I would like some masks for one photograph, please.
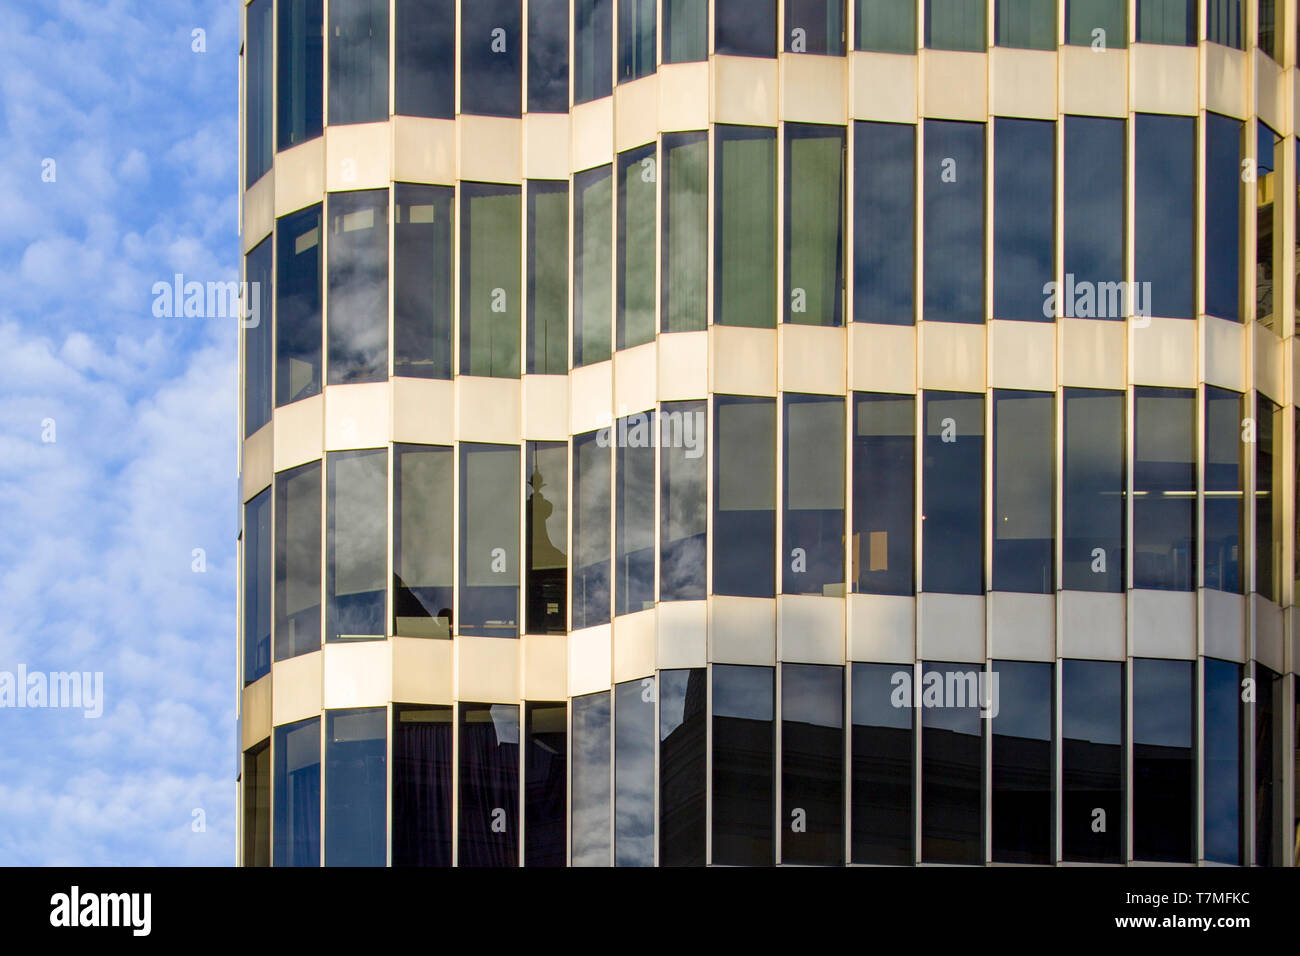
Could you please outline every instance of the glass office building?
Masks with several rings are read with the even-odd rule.
[[[1297,63],[1298,3],[1194,0],[250,0],[242,9],[241,228],[248,306],[240,334],[239,860],[243,865],[558,866],[1037,864],[1292,864],[1296,858],[1297,349]]]

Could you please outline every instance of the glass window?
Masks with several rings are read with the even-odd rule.
[[[925,119],[924,244],[924,320],[981,323],[984,319],[984,198],[984,124]]]
[[[459,616],[456,629],[460,634],[513,638],[518,636],[520,501],[520,449],[516,446],[461,443],[460,503],[461,512]]]
[[[460,374],[514,378],[520,375],[520,213],[520,187],[475,183],[461,183]]]
[[[1277,25],[1275,0],[1259,0],[1258,7],[1258,25],[1257,40],[1260,50],[1275,60],[1280,62],[1282,58],[1276,45],[1277,35],[1276,31]]]
[[[616,463],[617,496],[615,520],[616,529],[615,614],[625,614],[653,608],[655,592],[655,542],[654,519],[656,422],[654,413],[648,411],[617,420]]]
[[[715,399],[714,503],[713,594],[758,597],[774,597],[775,527],[775,401],[771,399],[717,395]]]
[[[244,330],[244,437],[248,438],[271,419],[272,398],[273,327],[272,304],[272,274],[274,242],[269,236],[245,257],[245,275],[246,317],[242,323]]]
[[[273,791],[274,818],[273,837],[273,864],[278,867],[320,867],[321,823],[321,745],[319,716],[298,722],[275,727],[273,733],[274,774]]]
[[[1198,0],[1137,0],[1137,42],[1192,46],[1197,43],[1197,14]]]
[[[1133,528],[1133,587],[1192,591],[1195,579],[1195,560],[1193,550],[1196,510],[1196,477],[1195,454],[1196,417],[1195,392],[1191,390],[1136,387]]]
[[[1281,576],[1284,534],[1282,509],[1278,500],[1283,482],[1282,409],[1257,391],[1256,398],[1255,492],[1255,589],[1260,596],[1277,603],[1282,603]]]
[[[922,482],[922,545],[923,563],[921,585],[923,591],[962,594],[984,593],[983,552],[984,394],[928,391],[924,396],[925,431]]]
[[[323,0],[278,0],[277,50],[277,149],[282,150],[300,144],[321,135],[323,127]]]
[[[567,113],[569,106],[569,0],[530,0],[528,7],[528,111],[536,113]]]
[[[1125,679],[1122,661],[1062,660],[1062,768],[1061,853],[1066,862],[1123,863],[1125,753],[1124,749]]]
[[[845,427],[843,398],[785,393],[783,459],[784,488],[783,503],[783,540],[786,551],[782,580],[782,593],[836,596],[844,594],[844,531]]]
[[[915,308],[915,145],[916,129],[914,125],[856,121],[854,125],[854,321],[913,325]]]
[[[611,781],[611,735],[610,691],[573,698],[571,778],[571,803],[572,865],[576,867],[588,866],[606,867],[611,865]]]
[[[276,407],[318,394],[321,389],[322,334],[321,281],[321,205],[316,205],[277,220],[276,233],[277,282],[275,290],[276,386]]]
[[[526,633],[565,634],[567,621],[568,517],[568,450],[566,442],[529,442],[527,446],[526,535]]]
[[[845,0],[786,0],[784,7],[785,25],[784,48],[786,52],[843,56],[845,51]]]
[[[1065,284],[1058,313],[1067,317],[1121,319],[1129,313],[1125,293],[1125,176],[1126,136],[1124,120],[1082,116],[1065,117],[1064,172],[1064,250]],[[1148,294],[1145,307],[1149,310],[1151,298]]]
[[[245,158],[244,181],[245,188],[254,183],[272,167],[272,127],[274,81],[272,64],[273,52],[273,0],[252,0],[246,8],[245,93]]]
[[[521,0],[475,0],[461,4],[461,81],[460,108],[462,113],[501,116],[520,116],[522,84],[520,47],[522,19]]]
[[[619,0],[619,83],[634,80],[654,73],[656,66],[656,0]]]
[[[980,703],[982,698],[980,683],[984,673],[980,664],[922,663],[921,710],[922,741],[921,762],[921,786],[922,862],[979,865],[985,861],[982,847],[983,731]]]
[[[615,866],[654,866],[655,714],[655,678],[649,677],[615,685],[614,755],[614,796]]]
[[[455,15],[455,0],[396,0],[394,11],[395,71],[395,114],[451,119],[455,116],[454,43]]]
[[[330,233],[328,250],[329,278],[328,333],[329,385],[384,381],[388,375],[388,191],[384,189],[330,194],[328,201]]]
[[[574,279],[573,362],[574,368],[611,359],[612,259],[612,166],[606,165],[574,175]]]
[[[1240,664],[1206,657],[1204,661],[1204,749],[1204,858],[1209,861],[1236,865],[1243,862],[1243,823],[1242,819],[1244,707],[1242,701],[1242,668]]]
[[[993,590],[1048,594],[1054,591],[1054,542],[1055,402],[1053,393],[1001,390],[993,391],[994,467]]]
[[[327,866],[385,866],[387,858],[387,766],[386,707],[326,711],[325,782],[325,858]]]
[[[775,790],[774,669],[770,667],[713,665],[712,719],[712,863],[722,865],[769,866],[774,863],[773,829]]]
[[[550,181],[530,180],[527,187],[528,259],[527,287],[528,331],[528,373],[533,374],[566,374],[568,370],[568,325],[569,293],[568,270],[569,188],[567,181]]]
[[[703,331],[707,326],[708,240],[708,133],[702,132],[668,133],[663,134],[662,199],[661,332]]]
[[[925,33],[926,47],[934,49],[981,52],[987,49],[986,12],[986,3],[967,0],[925,0]]]
[[[782,862],[815,865],[841,865],[844,861],[844,669],[840,666],[783,663],[781,685],[782,709]]]
[[[244,753],[242,776],[243,854],[241,864],[246,867],[268,867],[271,862],[271,754],[270,742],[266,741]]]
[[[333,125],[385,121],[388,117],[388,61],[389,45],[388,24],[389,0],[331,0],[329,7],[330,30],[329,55],[329,123]]]
[[[1255,865],[1270,866],[1281,865],[1285,852],[1286,829],[1283,818],[1284,808],[1283,750],[1285,677],[1256,662],[1254,666],[1256,693],[1254,734],[1255,774],[1254,784],[1255,844]]]
[[[708,55],[708,0],[662,0],[663,18],[663,63],[693,62],[706,60]]]
[[[525,703],[526,731],[524,821],[525,840],[524,855],[525,867],[563,867],[566,863],[567,841],[567,765],[568,750],[567,704],[563,701],[554,703]]]
[[[271,657],[271,587],[272,577],[271,554],[272,543],[271,526],[271,491],[267,488],[244,506],[243,545],[244,683],[251,683],[270,673]]]
[[[394,326],[394,374],[401,376],[441,379],[450,379],[452,371],[452,347],[453,225],[454,191],[452,187],[397,183],[395,189],[393,322]]]
[[[393,555],[395,636],[450,638],[452,625],[453,577],[453,450],[448,447],[394,444],[394,528]]]
[[[1195,715],[1194,684],[1194,664],[1186,660],[1133,659],[1133,860],[1194,863],[1196,777],[1193,747]]]
[[[777,30],[777,0],[716,0],[714,7],[714,53],[741,56],[764,57],[775,57],[777,52],[776,36]]]
[[[855,392],[853,452],[854,531],[851,546],[854,592],[908,595],[914,593],[915,477],[915,398],[907,396]]]
[[[1126,397],[1123,392],[1073,388],[1064,389],[1063,523],[1063,554],[1062,587],[1074,590],[1120,592],[1125,589],[1125,524],[1126,472],[1125,467]]]
[[[1128,0],[1066,0],[1066,42],[1071,45],[1089,46],[1098,49],[1123,48],[1127,46],[1128,21]]]
[[[1045,865],[1052,863],[1051,840],[1055,814],[1053,790],[1053,665],[1049,663],[1006,661],[993,661],[992,672],[997,681],[991,688],[997,711],[992,716],[992,861]]]
[[[916,27],[917,23],[916,0],[856,0],[857,4],[855,50],[910,54],[916,53]]]
[[[387,479],[387,449],[331,452],[327,454],[327,642],[384,637],[386,629]]]
[[[785,230],[785,282],[788,296],[784,316],[786,322],[824,326],[843,325],[844,265],[844,194],[845,132],[844,127],[786,123],[785,127],[786,181],[784,200]]]
[[[775,326],[777,214],[776,130],[762,127],[718,126],[714,129],[719,156],[715,172],[715,247],[714,320],[715,324],[771,328]]]
[[[573,439],[573,527],[572,630],[610,622],[610,582],[611,544],[610,540],[611,458],[608,437],[602,441],[601,432],[593,432]]]
[[[1244,49],[1244,18],[1245,12],[1242,0],[1207,0],[1207,40],[1237,49]]]
[[[1240,277],[1244,241],[1242,217],[1241,159],[1244,123],[1212,112],[1206,112],[1206,187],[1205,234],[1203,250],[1203,265],[1205,272],[1205,311],[1210,315],[1236,321],[1242,319]]]
[[[461,703],[459,727],[459,792],[458,865],[462,867],[513,867],[519,864],[518,826],[520,794],[519,705]]]
[[[1262,122],[1257,122],[1257,133],[1255,202],[1256,250],[1255,272],[1256,276],[1256,320],[1269,329],[1279,331],[1278,320],[1274,306],[1274,275],[1280,272],[1280,243],[1274,240],[1274,197],[1280,185],[1281,178],[1277,169],[1281,159],[1281,138]]]
[[[996,46],[1045,50],[1055,50],[1057,43],[1056,18],[1056,0],[997,0],[996,13]]]
[[[321,643],[321,464],[318,460],[275,475],[274,483],[275,551],[275,598],[274,659],[278,661],[320,649]]]
[[[612,87],[613,0],[574,0],[574,103],[579,104],[610,95]]]
[[[1055,275],[1055,123],[1049,121],[995,118],[994,209],[994,318],[1039,321],[1054,321],[1054,310],[1045,305],[1044,291]]]
[[[910,696],[914,672],[911,665],[854,662],[851,666],[852,694],[852,863],[885,865],[911,865],[914,861],[913,773],[914,763],[914,710]],[[909,690],[908,699],[900,700],[895,694],[904,680]]]
[[[1245,472],[1242,433],[1248,414],[1244,396],[1235,392],[1207,386],[1205,390],[1205,455],[1204,478],[1205,490],[1203,535],[1204,557],[1204,587],[1242,594],[1244,581],[1241,571],[1245,513],[1242,492]]]
[[[453,710],[450,706],[394,705],[393,739],[392,866],[450,867],[452,861]]]
[[[1139,284],[1134,296],[1146,300],[1143,314],[1192,319],[1195,305],[1196,134],[1194,118],[1139,113],[1136,119],[1135,276]]]
[[[659,864],[664,867],[704,866],[706,841],[707,707],[707,674],[704,668],[660,671],[659,676]]]
[[[656,192],[657,167],[654,143],[618,155],[617,209],[617,346],[620,350],[653,341],[655,335]]]
[[[706,597],[707,489],[707,407],[705,401],[693,402],[663,403],[660,414],[660,570],[659,597],[661,601],[702,600]]]

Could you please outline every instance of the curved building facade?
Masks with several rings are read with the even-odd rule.
[[[239,862],[248,865],[1292,864],[1296,855],[1296,553],[1297,3],[1157,0],[255,0],[242,6],[241,225],[247,300],[240,336]]]

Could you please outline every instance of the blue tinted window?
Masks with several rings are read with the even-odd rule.
[[[1119,319],[1127,316],[1128,306],[1122,284],[1125,274],[1125,120],[1068,115],[1065,119],[1064,216],[1064,249],[1065,283],[1060,292],[1060,313],[1066,317]]]
[[[782,592],[824,595],[844,592],[844,403],[842,398],[785,393],[784,423],[783,496],[783,537],[784,547]]]
[[[601,97],[610,95],[612,86],[613,26],[613,14],[614,0],[574,0],[574,103],[579,104]]]
[[[396,0],[394,11],[395,71],[395,114],[451,119],[455,114],[454,47],[455,0]]]
[[[1276,13],[1276,0],[1259,0],[1258,11],[1258,45],[1261,51],[1265,53],[1276,61],[1281,61],[1280,52],[1277,48],[1277,29],[1278,21]]]
[[[324,33],[323,0],[278,0],[277,121],[277,148],[281,150],[300,144],[321,135],[323,126],[323,89],[324,85],[323,46]]]
[[[1206,657],[1204,661],[1205,727],[1204,810],[1204,856],[1206,860],[1231,864],[1242,863],[1243,730],[1242,669],[1240,664]]]
[[[915,126],[908,124],[854,122],[854,321],[909,325],[914,323],[915,301]]]
[[[1195,716],[1194,683],[1194,664],[1189,661],[1134,658],[1133,663],[1133,859],[1145,861],[1193,863],[1194,859],[1196,776],[1193,748]]]
[[[411,705],[394,705],[392,828],[392,865],[400,866],[450,867],[452,863],[452,819],[453,719],[452,708]]]
[[[663,62],[668,63],[704,61],[708,54],[708,0],[662,0],[663,20],[662,34],[663,38]]]
[[[856,50],[909,54],[916,53],[917,0],[856,0]]]
[[[1195,557],[1193,552],[1196,506],[1195,452],[1196,418],[1195,392],[1191,390],[1137,387],[1135,401],[1133,540],[1133,587],[1191,591],[1194,587]]]
[[[321,791],[320,718],[310,719],[274,728],[273,740],[275,769],[273,788],[274,812],[273,845],[273,862],[274,866],[315,867],[320,865],[321,815],[320,805]]]
[[[450,187],[399,183],[395,185],[395,206],[393,270],[394,375],[450,380],[452,371],[453,206],[454,190]]]
[[[349,384],[384,381],[388,376],[388,192],[384,189],[330,194],[328,198],[329,235],[328,252],[329,276],[328,323],[328,384]]]
[[[940,50],[981,51],[987,49],[986,17],[986,3],[968,0],[925,0],[925,38],[927,47]]]
[[[253,0],[246,8],[245,91],[245,186],[253,184],[271,167],[273,153],[272,132],[274,78],[272,71],[273,43],[273,0]]]
[[[1047,594],[1054,590],[1054,524],[1055,420],[1053,393],[995,390],[994,395],[994,467],[993,588],[997,590]]]
[[[573,698],[571,810],[572,816],[572,866],[609,866],[611,862],[610,829],[610,745],[610,692],[604,692]]]
[[[997,675],[997,712],[992,717],[992,859],[996,862],[1048,865],[1051,861],[1051,837],[1055,813],[1053,793],[1053,667],[1051,663],[993,661],[992,672]]]
[[[459,707],[459,800],[458,865],[462,867],[513,867],[519,864],[519,707],[515,705],[461,703]]]
[[[243,572],[244,682],[250,683],[269,673],[271,662],[271,591],[273,571],[271,561],[271,491],[267,488],[244,506],[243,543]]]
[[[924,397],[925,434],[922,485],[922,542],[923,564],[921,584],[923,591],[979,595],[984,592],[983,509],[984,463],[984,395],[978,394],[927,391]]]
[[[812,865],[839,865],[843,863],[844,775],[844,668],[837,666],[784,663],[782,667],[782,862]]]
[[[520,505],[520,450],[518,446],[460,443],[460,576],[458,633],[494,637],[513,638],[518,636]]]
[[[774,863],[775,756],[774,671],[771,667],[716,665],[712,667],[713,692],[712,699],[713,732],[712,737],[712,863],[724,865],[768,866]]]
[[[1285,677],[1256,662],[1254,667],[1256,682],[1254,749],[1255,761],[1253,787],[1255,826],[1255,864],[1266,866],[1278,866],[1285,859],[1287,830],[1284,820],[1284,766],[1290,758],[1283,753],[1283,738],[1286,720],[1284,706]]]
[[[329,55],[329,121],[331,125],[384,121],[389,116],[388,75],[389,33],[388,26],[389,0],[331,0],[329,7],[330,30]]]
[[[913,773],[914,761],[914,708],[895,696],[901,680],[913,681],[913,669],[910,665],[855,663],[851,665],[852,693],[852,849],[851,862],[888,865],[911,865],[914,861]]]
[[[319,649],[321,644],[321,464],[318,460],[275,475],[274,481],[275,559],[275,593],[274,660],[282,660]]]
[[[1053,310],[1045,309],[1044,287],[1054,278],[1055,166],[1055,123],[1044,121],[1000,118],[995,119],[994,216],[994,318],[1039,321],[1053,321]]]
[[[453,529],[455,518],[453,491],[453,449],[446,447],[394,443],[393,448],[394,484],[393,577],[394,635],[408,637],[451,638],[454,563]]]
[[[272,399],[272,368],[274,357],[272,304],[273,300],[272,275],[274,241],[268,237],[245,257],[244,320],[244,438],[249,437],[271,419]]]
[[[568,447],[566,442],[528,442],[525,461],[526,487],[525,493],[526,633],[565,633],[567,624],[568,516]]]
[[[1283,486],[1282,464],[1283,460],[1283,421],[1281,408],[1257,391],[1256,395],[1255,492],[1255,588],[1261,597],[1280,603],[1282,593],[1281,572],[1283,564],[1282,552],[1285,535],[1280,497]]]
[[[462,113],[503,116],[519,116],[521,111],[522,72],[521,67],[521,0],[461,0],[461,109]]]
[[[326,642],[382,637],[386,634],[387,524],[387,449],[331,452],[327,454],[327,619]]]
[[[615,689],[615,783],[614,796],[615,864],[619,866],[654,866],[654,807],[655,681],[652,677],[616,684]]]
[[[660,571],[659,598],[663,601],[704,599],[706,587],[706,553],[708,508],[706,443],[708,415],[705,402],[663,403],[660,416]]]
[[[713,589],[714,594],[760,597],[774,597],[775,523],[775,403],[773,399],[721,396],[715,398]]]
[[[1071,45],[1089,46],[1100,49],[1122,48],[1127,45],[1128,23],[1128,0],[1066,0],[1066,42]]]
[[[977,865],[984,862],[982,797],[983,779],[983,725],[980,688],[981,664],[922,663],[922,686],[911,691],[921,695],[922,708],[921,787],[922,862]]]
[[[924,320],[979,323],[984,321],[984,125],[976,123],[925,120],[924,208],[925,222],[924,263]]]
[[[569,0],[530,0],[528,7],[528,112],[566,113],[569,105]]]
[[[275,292],[276,382],[276,407],[320,393],[321,387],[322,340],[321,235],[321,204],[306,209],[277,220],[276,235],[277,280]]]
[[[386,707],[326,711],[325,819],[326,833],[325,846],[326,866],[385,866],[386,860],[387,766]]]
[[[1205,392],[1204,444],[1205,448],[1204,481],[1205,489],[1203,534],[1204,587],[1235,593],[1243,592],[1242,553],[1244,541],[1244,446],[1242,442],[1243,422],[1248,413],[1244,398],[1240,393],[1207,386]]]
[[[1241,0],[1207,0],[1207,40],[1237,49],[1244,49],[1244,31],[1245,3]]]
[[[526,728],[524,828],[525,832],[525,866],[563,867],[566,863],[567,847],[567,760],[568,748],[567,705],[563,701],[555,703],[525,703]]]
[[[705,668],[659,671],[659,862],[661,866],[702,866],[705,862],[706,830],[707,718],[707,674]]]
[[[1244,124],[1240,121],[1207,111],[1205,155],[1206,193],[1205,234],[1203,250],[1205,277],[1205,310],[1209,315],[1235,320],[1242,319],[1240,279],[1243,248],[1241,161]]]
[[[1062,742],[1061,775],[1062,797],[1060,843],[1063,860],[1075,862],[1121,863],[1124,835],[1124,801],[1123,782],[1125,770],[1124,731],[1125,698],[1123,662],[1112,661],[1062,660]]]
[[[572,629],[577,629],[610,622],[610,598],[610,541],[611,453],[608,440],[602,441],[599,431],[576,437],[573,442],[573,517]]]
[[[1124,392],[1069,388],[1064,390],[1063,533],[1062,587],[1075,590],[1119,592],[1125,589],[1125,504],[1127,483],[1125,469],[1126,396]]]
[[[619,75],[619,83],[634,80],[654,73],[656,66],[656,0],[619,0]]]
[[[865,393],[854,394],[853,470],[854,526],[850,555],[854,591],[862,593],[912,594],[914,590],[915,460],[915,399],[911,396]]]
[[[761,57],[775,57],[777,50],[776,38],[777,0],[716,0],[714,7],[715,37],[714,52],[720,54]]]
[[[1254,189],[1256,250],[1255,254],[1256,320],[1262,325],[1277,332],[1279,320],[1275,307],[1274,274],[1280,274],[1282,265],[1282,242],[1275,240],[1275,199],[1280,195],[1279,190],[1282,154],[1282,139],[1263,122],[1257,122],[1256,137],[1256,166],[1257,184]],[[1248,196],[1252,190],[1244,186]]]
[[[1140,114],[1136,115],[1135,252],[1135,310],[1141,314],[1180,318],[1193,318],[1195,305],[1196,183],[1196,124],[1192,117]]]
[[[832,55],[843,55],[846,29],[844,0],[786,0],[784,7],[784,48],[786,52]]]
[[[615,614],[633,613],[654,607],[655,526],[654,521],[656,416],[650,412],[636,414],[617,421],[616,474],[617,497],[615,519],[616,540],[615,591]]]
[[[1198,0],[1137,0],[1137,41],[1145,43],[1194,46],[1197,41],[1197,16]]]

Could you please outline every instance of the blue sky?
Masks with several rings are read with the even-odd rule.
[[[237,190],[238,0],[51,0],[43,3],[7,3],[0,39],[0,538],[0,672],[74,670],[104,673],[103,716],[88,720],[80,710],[0,708],[0,864],[232,864],[234,857],[234,752],[237,319],[154,318],[152,285],[178,274],[201,282],[238,279]],[[206,52],[193,51],[195,29],[203,29]],[[203,548],[206,571],[195,572],[195,548]],[[47,158],[54,160],[54,182],[42,181]]]

